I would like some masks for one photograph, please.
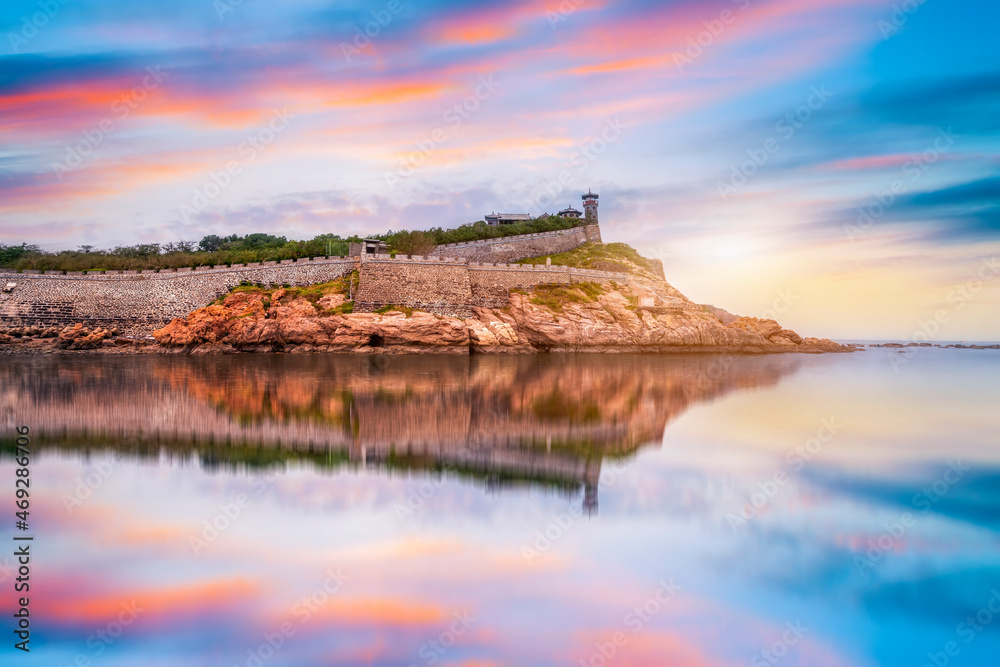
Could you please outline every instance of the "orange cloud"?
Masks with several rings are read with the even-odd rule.
[[[55,131],[72,132],[87,130],[98,130],[102,121],[118,124],[126,118],[146,112],[159,100],[166,99],[168,93],[163,85],[144,91],[142,101],[132,96],[132,91],[137,85],[136,80],[124,77],[90,80],[83,84],[76,82],[61,82],[27,91],[0,95],[0,112],[5,117],[1,132],[7,134],[13,133],[19,139],[23,139],[24,135],[39,134],[47,135]]]
[[[41,585],[35,601],[40,615],[65,624],[103,624],[116,617],[124,604],[134,602],[145,613],[158,616],[174,616],[188,614],[220,613],[241,608],[260,594],[260,584],[255,580],[236,578],[167,588],[141,589],[136,590],[120,589],[113,593],[107,592],[107,587],[94,585],[86,590],[87,584],[80,584],[83,580],[73,577],[60,581],[51,579]]]
[[[583,633],[578,642],[579,646],[590,648],[609,643],[617,631],[625,636],[626,642],[619,647],[613,663],[624,667],[645,667],[649,665],[670,665],[678,667],[717,667],[728,663],[705,656],[701,646],[688,637],[677,634],[660,632],[647,627],[638,635],[622,629]],[[584,657],[574,654],[574,659],[565,662],[574,662],[576,658]]]
[[[61,211],[73,208],[79,200],[116,197],[138,188],[171,180],[217,168],[233,157],[233,148],[228,146],[214,150],[173,152],[147,156],[139,159],[119,158],[112,160],[97,155],[84,161],[77,169],[57,174],[54,167],[49,171],[22,176],[19,183],[0,188],[0,210],[11,212],[20,210],[43,211],[48,210]],[[63,157],[59,156],[57,161],[62,163]]]
[[[446,90],[446,86],[442,83],[398,82],[389,82],[354,86],[349,89],[326,92],[325,104],[329,106],[359,106],[395,104],[415,99],[427,97],[438,97]]]
[[[393,598],[366,598],[349,600],[334,599],[329,601],[314,614],[314,618],[324,622],[340,625],[361,626],[372,625],[380,627],[421,627],[438,625],[444,622],[448,617],[444,610],[437,605],[407,602]]]
[[[575,58],[591,62],[568,69],[568,73],[582,75],[651,69],[674,72],[675,57],[685,51],[691,41],[711,28],[707,23],[724,26],[703,49],[707,52],[722,44],[760,40],[773,31],[801,28],[803,22],[812,21],[817,13],[852,5],[863,4],[863,0],[815,0],[805,3],[792,0],[775,0],[764,4],[752,4],[743,11],[738,4],[711,10],[695,5],[667,7],[639,16],[630,16],[617,21],[601,23],[583,31],[566,49]],[[733,17],[724,25],[720,21],[720,14],[725,9]]]
[[[590,74],[616,72],[624,70],[652,68],[665,66],[674,62],[673,54],[648,56],[602,62],[596,64],[580,66],[568,70],[569,74],[586,75]]]
[[[496,6],[481,7],[455,12],[444,21],[431,26],[427,33],[427,38],[435,42],[450,44],[483,45],[505,40],[516,35],[526,21],[533,19],[544,22],[545,8],[536,2],[529,0]]]

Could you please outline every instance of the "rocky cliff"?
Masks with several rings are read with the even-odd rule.
[[[197,310],[153,333],[159,345],[199,353],[249,351],[400,353],[528,353],[540,351],[651,352],[716,351],[750,353],[787,352],[839,352],[853,349],[825,340],[803,338],[773,321],[742,317],[727,325],[700,306],[686,299],[665,282],[641,281],[629,286],[592,284],[540,286],[530,291],[512,291],[508,306],[499,309],[475,308],[474,317],[462,319],[403,309],[389,309],[375,313],[343,313],[344,296],[338,293],[302,295],[281,289],[269,294],[263,290],[234,292],[216,304]],[[654,292],[656,306],[639,306],[640,295]]]

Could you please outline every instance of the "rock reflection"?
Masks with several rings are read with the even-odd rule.
[[[794,357],[545,355],[506,357],[378,357],[377,363],[363,357],[330,355],[288,356],[89,358],[85,357],[12,358],[0,371],[3,381],[2,416],[5,432],[11,433],[15,421],[32,425],[41,446],[86,455],[109,448],[121,456],[142,459],[165,457],[185,464],[195,458],[202,467],[258,471],[305,462],[319,469],[360,469],[421,474],[458,474],[496,489],[525,484],[549,486],[571,495],[583,493],[586,510],[596,511],[598,482],[603,461],[633,457],[641,447],[660,444],[667,424],[693,405],[733,391],[773,385],[800,365]],[[14,445],[4,441],[5,453]]]

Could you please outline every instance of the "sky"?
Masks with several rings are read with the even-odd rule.
[[[193,240],[209,234],[265,232],[296,238],[459,226],[494,211],[544,213],[575,205],[589,188],[600,194],[603,240],[625,242],[664,262],[667,279],[690,298],[746,315],[773,317],[802,334],[843,339],[1000,340],[1000,40],[995,39],[1000,5],[984,0],[682,0],[669,2],[586,0],[363,2],[228,0],[119,1],[7,0],[0,11],[0,243],[35,243],[48,250]]]

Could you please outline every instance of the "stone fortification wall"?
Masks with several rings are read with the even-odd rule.
[[[333,280],[353,271],[357,264],[353,259],[313,259],[255,264],[137,272],[133,271],[77,274],[26,272],[22,273],[0,272],[0,323],[4,326],[58,326],[80,322],[93,326],[117,327],[126,333],[145,334],[212,301],[243,282],[271,285],[303,285]],[[16,285],[6,292],[9,283]]]
[[[588,241],[600,241],[600,230],[594,225],[559,231],[440,246],[434,255],[390,258],[386,255],[364,255],[360,257],[303,259],[255,264],[190,268],[154,271],[119,271],[75,273],[26,271],[21,273],[0,270],[0,326],[61,326],[81,322],[89,326],[115,327],[128,334],[144,335],[207,304],[241,283],[305,285],[335,280],[360,267],[360,280],[354,310],[366,313],[388,305],[408,306],[444,315],[470,317],[474,306],[502,307],[507,302],[510,288],[527,289],[542,283],[629,281],[627,275],[554,266],[522,266],[506,262],[570,250]]]
[[[433,253],[434,256],[459,258],[475,262],[503,263],[517,261],[522,259],[569,251],[589,241],[601,241],[599,228],[596,224],[572,229],[462,243],[439,245]]]
[[[387,255],[370,256],[362,264],[361,277],[354,305],[355,312],[371,312],[387,305],[398,305],[418,308],[439,314],[467,317],[471,315],[470,304],[472,295],[467,264],[454,258],[440,258],[416,256],[411,259],[401,258],[391,258]]]
[[[606,283],[611,282],[630,283],[629,274],[574,268],[562,266],[491,264],[469,264],[470,283],[474,302],[478,306],[501,307],[507,303],[510,289],[529,289],[541,284],[566,284],[578,282],[589,282]]]
[[[389,305],[406,306],[444,315],[471,317],[473,307],[501,307],[507,304],[510,289],[528,289],[541,284],[567,284],[575,282],[629,282],[628,274],[572,268],[563,266],[469,263],[450,257],[439,258],[433,257],[390,258],[386,255],[378,255],[362,263],[360,286],[355,301],[355,312],[370,312]]]

